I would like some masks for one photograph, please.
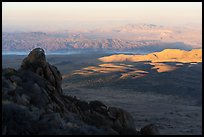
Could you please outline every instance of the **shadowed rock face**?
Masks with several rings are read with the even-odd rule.
[[[56,88],[58,92],[62,92],[61,85],[62,77],[60,73],[55,66],[50,65],[46,60],[44,50],[40,48],[35,48],[37,49],[32,50],[27,57],[23,60],[20,70],[29,70],[41,76],[49,82],[50,82],[52,86]]]
[[[17,70],[10,68],[3,69],[2,74],[2,123],[2,134],[5,135],[13,134],[20,135],[30,135],[35,134],[39,135],[46,134],[62,134],[66,135],[71,134],[106,134],[104,135],[113,134],[134,134],[132,135],[146,134],[143,132],[136,131],[133,117],[129,113],[122,109],[114,107],[109,107],[99,101],[94,101],[88,102],[80,100],[75,97],[64,95],[61,88],[61,84],[62,76],[56,67],[51,65],[46,61],[45,54],[43,49],[38,48],[31,51],[29,55],[24,59],[19,70]]]
[[[147,135],[159,135],[160,133],[156,126],[157,125],[152,124],[148,124],[150,125],[146,125],[146,126],[142,128],[140,132],[142,133],[140,134]]]

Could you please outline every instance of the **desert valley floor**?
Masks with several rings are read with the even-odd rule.
[[[135,120],[135,123],[138,129],[147,124],[148,123],[155,123],[158,127],[161,134],[202,134],[202,63],[161,63],[139,62],[106,63],[99,61],[98,58],[108,55],[106,54],[72,54],[68,55],[47,55],[47,61],[58,68],[63,77],[62,87],[65,94],[71,95],[84,100],[99,100],[104,102],[105,104],[122,108],[130,112],[133,116]],[[26,57],[23,55],[2,55],[2,68],[10,67],[15,68],[19,68],[23,58]]]

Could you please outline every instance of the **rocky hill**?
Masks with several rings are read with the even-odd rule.
[[[202,49],[194,49],[190,51],[181,50],[177,49],[166,49],[160,52],[156,52],[145,55],[130,55],[120,54],[108,56],[100,58],[99,59],[100,61],[105,62],[122,62],[127,61],[132,62],[143,61],[160,62],[176,62],[189,63],[202,62]]]
[[[143,127],[140,131],[136,130],[134,120],[130,113],[122,109],[114,107],[108,106],[101,102],[96,100],[88,102],[80,100],[76,97],[64,95],[61,86],[62,78],[61,74],[56,67],[48,63],[45,56],[44,49],[36,48],[29,53],[29,54],[23,61],[20,68],[16,70],[12,68],[4,68],[2,72],[2,135],[43,135],[52,134],[63,135],[80,134],[84,135],[103,134],[107,135],[130,134],[135,135],[156,134],[160,134],[156,126],[152,124]]]

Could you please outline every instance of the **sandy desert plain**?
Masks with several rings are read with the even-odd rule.
[[[47,55],[46,58],[49,63],[56,66],[62,74],[63,78],[62,88],[64,93],[70,95],[75,96],[83,100],[98,100],[103,102],[108,105],[115,106],[125,109],[132,114],[135,120],[136,127],[139,129],[146,124],[153,123],[157,125],[161,134],[176,135],[198,135],[202,134],[202,63],[178,63],[174,62],[168,63],[154,63],[145,61],[141,62],[117,62],[107,63],[97,59],[111,54],[104,54],[106,53],[94,54],[82,54],[58,55]],[[10,67],[15,68],[19,68],[23,59],[27,55],[2,55],[2,68]]]

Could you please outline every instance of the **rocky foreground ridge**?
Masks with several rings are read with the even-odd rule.
[[[188,51],[177,49],[166,49],[160,52],[155,52],[145,55],[130,55],[120,54],[108,56],[106,56],[98,59],[103,62],[122,62],[126,61],[133,62],[143,61],[160,62],[173,62],[190,63],[195,63],[202,62],[202,49],[194,49],[190,51]]]
[[[156,126],[152,124],[150,124],[140,129],[140,131],[136,130],[133,118],[127,111],[119,108],[108,106],[99,101],[92,101],[88,102],[80,100],[74,97],[63,94],[61,86],[62,76],[56,67],[46,62],[46,58],[43,49],[37,48],[30,52],[28,56],[23,61],[21,67],[17,70],[10,68],[3,69],[2,74],[2,134],[5,135],[11,134],[22,135],[37,134],[35,135],[56,134],[62,134],[66,135],[73,134],[104,134],[109,135],[131,134],[135,135],[160,134]]]

